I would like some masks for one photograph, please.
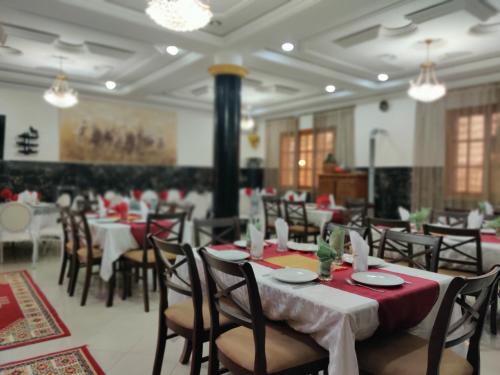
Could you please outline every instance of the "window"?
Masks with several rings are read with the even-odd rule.
[[[279,171],[280,177],[280,187],[294,187],[294,180],[296,160],[295,149],[295,141],[296,141],[294,133],[282,133],[280,139],[280,167]]]
[[[282,133],[280,140],[280,183],[281,187],[290,188],[294,188],[297,180],[299,189],[308,190],[313,188],[317,183],[319,173],[322,171],[323,162],[328,154],[333,152],[335,137],[335,133],[333,129],[322,130],[314,132],[312,129],[300,130],[296,138],[294,133]]]

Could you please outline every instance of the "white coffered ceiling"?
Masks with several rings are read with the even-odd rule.
[[[407,81],[418,73],[418,66],[426,56],[422,41],[427,38],[437,39],[430,54],[438,66],[438,76],[450,86],[483,81],[500,80],[500,0],[210,0],[215,20],[203,30],[190,33],[175,33],[158,27],[143,13],[148,0],[0,0],[0,20],[8,34],[6,46],[0,49],[0,82],[27,85],[41,91],[49,85],[61,61],[74,86],[84,94],[104,95],[163,105],[210,109],[213,101],[213,82],[207,71],[217,53],[228,51],[241,54],[250,73],[243,83],[243,103],[256,114],[269,114],[330,106],[368,96],[381,95],[406,89]],[[280,47],[283,41],[291,41],[297,46],[292,53],[283,52]],[[164,52],[167,45],[177,45],[181,52],[175,57]],[[113,92],[104,89],[105,80],[115,80],[119,87]],[[376,81],[377,73],[389,73],[390,80],[383,83]],[[324,86],[332,83],[338,88],[334,94],[325,93]]]

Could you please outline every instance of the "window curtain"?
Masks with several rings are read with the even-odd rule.
[[[280,182],[280,176],[279,172],[280,166],[280,147],[282,134],[287,133],[292,134],[297,140],[298,132],[298,119],[295,117],[289,117],[287,118],[275,119],[266,121],[266,153],[264,175],[264,185],[267,187],[273,187],[281,189]],[[295,168],[294,175],[294,186],[291,187],[296,189],[297,173],[297,168],[294,163]],[[294,145],[298,145],[296,141]]]
[[[447,152],[450,148],[450,127],[454,125],[456,118],[461,115],[467,116],[476,113],[482,113],[489,116],[494,108],[499,108],[500,84],[490,84],[448,91],[444,99],[431,103],[418,103],[416,111],[416,122],[414,142],[414,166],[412,174],[412,210],[424,207],[440,208],[444,207],[468,208],[477,207],[478,200],[486,199],[495,204],[500,203],[500,185],[493,183],[500,180],[500,137],[493,137],[485,133],[485,142],[483,176],[483,193],[479,196],[462,195],[451,193],[450,184],[449,166],[450,156]],[[488,132],[500,131],[500,117],[496,117],[496,122],[487,126]]]
[[[339,109],[323,112],[315,113],[313,121],[313,130],[315,134],[315,144],[316,142],[316,134],[319,132],[330,129],[334,129],[335,139],[334,149],[332,151],[339,165],[347,169],[355,167],[354,158],[354,107],[347,107]],[[320,163],[314,157],[314,171],[319,172],[322,170],[322,165],[316,165]],[[317,187],[317,178],[314,178],[314,186]]]

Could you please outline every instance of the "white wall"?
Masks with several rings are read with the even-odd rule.
[[[413,157],[414,147],[413,140],[414,136],[416,103],[414,100],[402,96],[397,98],[388,99],[389,105],[389,109],[386,113],[379,110],[379,100],[356,105],[355,110],[355,162],[357,167],[367,167],[369,164],[369,142],[370,132],[376,128],[384,129],[389,133],[386,135],[377,135],[377,148],[375,165],[378,167],[405,167],[413,165]]]

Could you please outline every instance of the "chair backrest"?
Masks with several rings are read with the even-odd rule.
[[[160,319],[164,319],[164,311],[169,307],[168,296],[169,289],[178,293],[192,298],[194,313],[194,330],[200,332],[204,328],[202,311],[203,301],[203,296],[202,287],[194,253],[190,245],[186,244],[183,245],[170,243],[149,233],[148,240],[152,244],[155,254],[157,275],[160,293]],[[167,259],[164,253],[168,253],[176,255],[176,261],[172,262]],[[188,273],[187,277],[178,271],[183,265],[187,265]]]
[[[150,234],[157,238],[161,238],[168,243],[178,244],[182,244],[183,240],[183,236],[185,219],[186,213],[179,213],[177,214],[149,214],[147,218],[142,249],[143,249],[143,262],[147,263],[147,253],[149,248],[153,245],[149,242],[148,237]]]
[[[433,209],[431,217],[431,222],[434,224],[442,224],[446,225],[450,227],[459,228],[467,228],[468,216],[468,212],[458,211],[434,210]]]
[[[219,319],[220,314],[228,318],[233,322],[252,330],[254,339],[255,355],[253,373],[258,375],[266,374],[265,327],[266,322],[262,307],[259,291],[253,270],[249,262],[239,263],[224,261],[212,255],[205,249],[201,249],[200,253],[203,263],[205,272],[211,319],[211,342],[214,342],[221,333]],[[231,276],[231,280],[237,279],[233,283],[229,284],[222,281],[221,275],[226,276]],[[241,301],[242,297],[248,299],[248,305]],[[235,298],[236,293],[241,298]]]
[[[8,232],[14,233],[18,233],[26,231],[30,226],[32,222],[33,216],[33,212],[31,208],[27,205],[23,203],[17,202],[10,202],[2,205],[0,209],[0,228]]]
[[[396,230],[407,233],[411,233],[411,225],[409,221],[387,219],[377,218],[366,218],[367,227],[369,227],[368,240],[370,247],[370,251],[372,254],[379,245],[381,236],[383,231],[387,229]],[[399,247],[387,240],[385,251],[398,251],[394,249]]]
[[[272,226],[277,218],[282,218],[281,199],[275,196],[264,195],[262,198],[264,214],[266,232],[269,237],[273,228]]]
[[[367,206],[365,204],[364,206],[347,208],[344,212],[344,224],[355,227],[366,227]]]
[[[97,200],[90,200],[86,197],[84,198],[76,201],[76,210],[79,212],[97,212],[99,208],[99,205]]]
[[[161,201],[156,207],[156,214],[172,214],[176,213],[176,212],[178,205],[177,203]]]
[[[350,244],[350,239],[349,232],[352,231],[357,232],[365,240],[368,236],[368,227],[355,227],[334,223],[327,223],[323,229],[322,238],[328,243],[330,236],[334,229],[339,228],[345,230],[345,239],[344,244],[345,248],[348,248]]]
[[[437,264],[433,258],[438,254],[441,244],[442,238],[419,234],[405,233],[386,229],[382,234],[379,246],[378,257],[383,258],[389,243],[392,243],[393,251],[400,256],[387,260],[392,263],[398,263],[403,262],[408,263],[408,267],[414,267],[430,271],[437,272]],[[422,250],[414,251],[414,244],[424,248]]]
[[[63,241],[64,245],[66,245],[72,241],[73,232],[71,216],[71,212],[69,208],[70,207],[61,207],[60,210],[60,215],[61,223],[63,234]]]
[[[459,269],[469,272],[474,272],[478,275],[483,274],[482,261],[482,256],[481,235],[479,229],[467,229],[447,227],[425,224],[424,227],[424,234],[443,237],[443,241],[436,259],[438,270],[440,262],[444,262],[448,265],[458,266]],[[469,248],[473,247],[475,251],[471,254],[465,247]],[[447,239],[446,236],[454,236]]]
[[[304,225],[307,229],[308,223],[307,213],[306,209],[305,202],[292,202],[284,200],[283,202],[285,211],[285,219],[289,226],[294,225]]]
[[[240,239],[241,235],[240,222],[238,217],[232,217],[230,218],[226,218],[204,219],[205,220],[196,219],[193,221],[195,240],[195,247],[203,247],[211,245],[224,244],[228,244]],[[205,241],[207,236],[210,240]],[[202,236],[204,236],[203,241],[202,245]]]
[[[432,330],[428,348],[428,354],[427,375],[438,375],[443,349],[455,346],[469,340],[467,359],[474,369],[474,374],[479,374],[480,353],[479,346],[487,309],[493,289],[500,277],[500,267],[496,266],[489,272],[481,276],[472,278],[454,278],[450,284],[444,296]],[[459,304],[462,317],[452,323],[451,319],[455,304]]]
[[[87,264],[91,264],[93,259],[93,242],[91,233],[89,225],[84,211],[76,213],[70,216],[72,221],[72,227],[74,231],[74,238],[77,248],[85,248],[87,255]]]

